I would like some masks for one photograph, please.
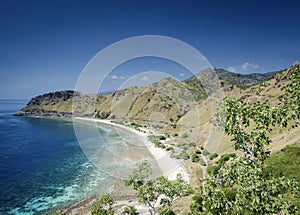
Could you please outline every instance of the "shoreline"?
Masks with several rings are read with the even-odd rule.
[[[185,181],[190,182],[189,174],[188,174],[186,169],[181,161],[177,159],[173,158],[171,158],[169,152],[168,152],[163,149],[156,147],[155,146],[149,139],[148,141],[149,132],[147,133],[141,132],[143,131],[138,131],[130,127],[112,122],[109,120],[105,120],[89,118],[81,117],[74,117],[75,120],[83,121],[96,122],[100,123],[114,127],[120,128],[137,135],[140,137],[144,144],[152,155],[156,161],[163,174],[163,176],[167,177],[170,180],[175,180],[178,173],[179,174],[180,173]]]
[[[147,134],[141,131],[138,131],[130,127],[120,124],[114,123],[109,120],[105,120],[89,118],[81,117],[75,117],[73,120],[92,122],[99,123],[126,130],[128,132],[136,134],[143,142],[156,161],[158,165],[162,172],[162,175],[166,177],[170,180],[175,180],[178,173],[180,173],[185,181],[190,182],[190,178],[185,167],[184,168],[183,162],[175,158],[171,158],[169,153],[163,149],[155,147],[155,146],[148,138],[150,132],[149,130]],[[138,210],[142,214],[148,214],[148,208],[141,204],[136,200],[135,193],[131,188],[125,187],[122,181],[117,181],[113,189],[111,194],[115,201],[114,207],[119,209],[123,206],[128,205],[134,205]],[[95,196],[83,200],[72,205],[62,210],[63,214],[71,215],[80,213],[81,214],[90,214],[90,209],[93,203],[96,201],[97,197]]]
[[[109,120],[96,119],[92,118],[84,117],[79,117],[69,118],[37,116],[21,116],[24,117],[36,118],[40,119],[59,120],[71,122],[78,120],[78,122],[92,122],[110,126],[121,129],[134,134],[138,136],[153,157],[162,173],[161,175],[166,177],[170,180],[175,180],[178,173],[181,174],[183,179],[189,183],[190,183],[190,177],[182,161],[174,158],[170,158],[170,153],[161,148],[157,148],[148,138],[149,135],[157,135],[150,130],[143,129],[143,131],[139,131],[126,125],[115,123]],[[132,205],[136,207],[140,214],[148,214],[148,209],[143,205],[139,203],[136,199],[135,192],[131,188],[125,187],[124,182],[120,180],[117,180],[112,190],[111,194],[115,201],[114,208],[119,209],[124,206],[128,205]],[[57,208],[64,214],[73,215],[80,214],[84,215],[86,214],[90,214],[90,210],[92,205],[97,200],[99,193],[95,196],[91,196],[85,199],[83,199],[67,207]]]

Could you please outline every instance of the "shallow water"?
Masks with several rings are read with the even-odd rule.
[[[0,214],[40,214],[73,204],[81,200],[102,192],[107,192],[112,188],[114,177],[110,176],[107,172],[95,167],[83,152],[78,142],[74,131],[72,122],[59,120],[19,117],[17,117],[11,115],[27,103],[25,101],[0,100],[0,210]],[[99,135],[96,137],[89,135],[92,125],[82,124],[81,126],[86,135],[85,144],[94,149],[95,146],[105,148],[97,155],[96,166],[106,166],[106,158],[110,157],[113,152],[117,157],[130,159],[131,155],[126,152],[131,146],[119,136],[119,132],[125,132],[129,141],[135,140],[134,135],[124,131],[117,131],[108,126],[101,125],[97,125]],[[150,157],[149,153],[143,148],[136,147],[141,157]],[[127,167],[124,164],[122,168]]]

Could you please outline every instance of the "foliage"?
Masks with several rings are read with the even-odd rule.
[[[156,178],[152,180],[146,180],[150,174],[145,174],[144,167],[148,168],[147,162],[144,162],[137,166],[137,167],[130,176],[126,183],[127,186],[131,186],[137,191],[136,195],[139,202],[149,207],[149,211],[152,215],[156,214],[156,210],[155,205],[165,206],[170,208],[174,200],[179,197],[185,195],[192,193],[192,189],[190,185],[185,182],[180,174],[178,174],[176,180],[172,181],[168,180],[166,177],[162,176]],[[146,172],[149,173],[149,171]]]
[[[193,163],[194,162],[198,162],[201,164],[199,165],[205,166],[206,166],[206,165],[205,161],[204,161],[199,153],[196,153],[200,151],[199,150],[194,153],[196,154],[193,154],[191,159]]]
[[[253,163],[248,160],[238,157],[236,158],[232,158],[227,162],[230,162],[230,168],[221,168],[220,173],[215,177],[206,179],[205,184],[198,195],[194,198],[195,202],[191,206],[192,212],[196,213],[196,214],[201,212],[209,214],[227,214],[230,210],[230,214],[273,214],[282,212],[286,214],[295,212],[295,209],[288,200],[290,193],[294,194],[295,182],[289,180],[284,177],[274,177],[271,175],[266,176],[263,172],[261,168],[257,168]]]
[[[200,159],[199,155],[195,153],[196,154],[193,154],[191,158],[192,162],[199,162],[200,160]]]
[[[172,181],[163,176],[159,177],[156,179],[158,187],[159,190],[162,196],[160,201],[160,205],[169,207],[170,208],[174,200],[179,197],[184,195],[191,194],[193,191],[191,187],[188,183],[184,181],[181,174],[178,174],[175,180]]]
[[[123,208],[122,209],[120,213],[120,214],[125,215],[134,215],[138,214],[136,208],[133,206],[126,206]]]
[[[202,153],[204,156],[210,155],[210,151],[209,153],[205,148]]]
[[[217,156],[218,158],[218,154],[216,153],[212,153],[211,155],[210,153],[209,159],[212,160],[216,158]]]
[[[207,165],[205,161],[200,157],[199,161],[200,165],[205,166]]]
[[[159,142],[156,142],[155,145],[155,147],[162,148],[163,149],[167,147],[163,144],[164,143]]]
[[[277,177],[280,177],[285,176],[290,179],[295,179],[297,183],[298,191],[294,201],[298,208],[300,208],[300,194],[299,190],[300,186],[300,146],[296,146],[292,145],[294,146],[287,146],[278,153],[270,157],[266,162],[264,170],[265,174],[272,174]]]
[[[150,135],[149,137],[148,135],[149,140],[153,143],[155,144],[156,143],[160,142],[160,140],[164,140],[167,139],[163,136],[162,135],[158,136],[154,135]]]
[[[183,150],[178,154],[173,155],[171,156],[177,159],[181,159],[188,160],[190,157],[187,151]]]
[[[113,203],[114,205],[114,201],[113,199],[110,195],[106,194],[105,194],[97,200],[97,202],[92,205],[91,214],[92,215],[113,215],[114,213],[114,209],[112,207]]]
[[[189,147],[196,147],[196,143],[194,142],[190,142],[189,145]]]
[[[224,166],[225,162],[226,162],[231,158],[235,158],[236,156],[235,152],[230,154],[226,154],[222,155],[220,159],[217,161],[217,165],[213,166],[208,166],[207,169],[207,173],[212,176],[218,174],[219,171],[222,166]]]
[[[242,152],[242,156],[233,156],[221,157],[220,161],[217,166],[209,169],[209,176],[203,180],[203,184],[198,195],[194,198],[194,202],[191,206],[192,214],[281,214],[296,213],[297,209],[294,204],[290,201],[294,196],[297,190],[296,182],[283,176],[277,176],[273,174],[265,174],[264,169],[264,164],[269,155],[266,147],[272,142],[269,135],[272,130],[275,126],[280,126],[287,127],[288,123],[296,123],[300,115],[300,69],[299,65],[295,65],[288,71],[289,73],[284,77],[290,81],[288,85],[284,88],[284,93],[276,107],[272,107],[267,103],[256,102],[252,103],[240,99],[230,98],[225,98],[225,108],[224,113],[219,115],[219,119],[224,119],[224,123],[225,133],[232,136],[233,146],[235,150]]]
[[[197,149],[195,152],[197,154],[202,154],[202,152],[201,151]]]
[[[166,151],[174,151],[174,148],[170,146],[166,148]]]
[[[148,179],[151,174],[152,174],[152,170],[151,166],[146,159],[139,164],[129,176],[127,180],[125,180],[125,185],[127,186],[131,186],[136,190],[138,190],[144,184],[146,179]]]
[[[182,139],[183,137],[184,139],[188,137],[188,135],[186,133],[182,135]]]
[[[161,215],[175,215],[175,213],[171,210],[169,208],[165,208],[158,214]]]

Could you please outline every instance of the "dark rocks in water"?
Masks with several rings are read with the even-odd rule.
[[[37,117],[54,118],[72,118],[72,116],[73,114],[68,112],[64,112],[50,111],[40,110],[24,111],[20,110],[13,115],[16,116],[32,116]]]

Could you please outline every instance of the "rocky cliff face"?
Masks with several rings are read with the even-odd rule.
[[[163,126],[176,123],[182,117],[207,97],[207,93],[201,85],[206,83],[199,82],[199,78],[202,80],[210,77],[205,70],[203,72],[182,82],[179,82],[171,78],[167,78],[146,87],[129,87],[125,89],[119,90],[112,94],[92,95],[83,94],[72,90],[67,90],[48,93],[32,98],[27,105],[14,115],[19,116],[35,116],[59,118],[69,118],[73,115],[79,116],[92,117],[104,119],[112,119],[123,122],[128,121],[133,121],[145,126],[150,120],[158,121],[156,126]],[[244,88],[250,85],[264,81],[270,76],[268,75],[241,75],[230,73],[224,70],[216,69],[218,76],[225,91],[231,91],[243,84]],[[152,113],[160,113],[165,116],[163,120],[160,115],[156,117]]]
[[[37,96],[31,99],[27,105],[15,114],[15,116],[37,116],[55,118],[70,118],[72,115],[72,106],[71,106],[73,98],[80,95],[80,93],[72,90],[67,90],[63,91],[53,92]]]

